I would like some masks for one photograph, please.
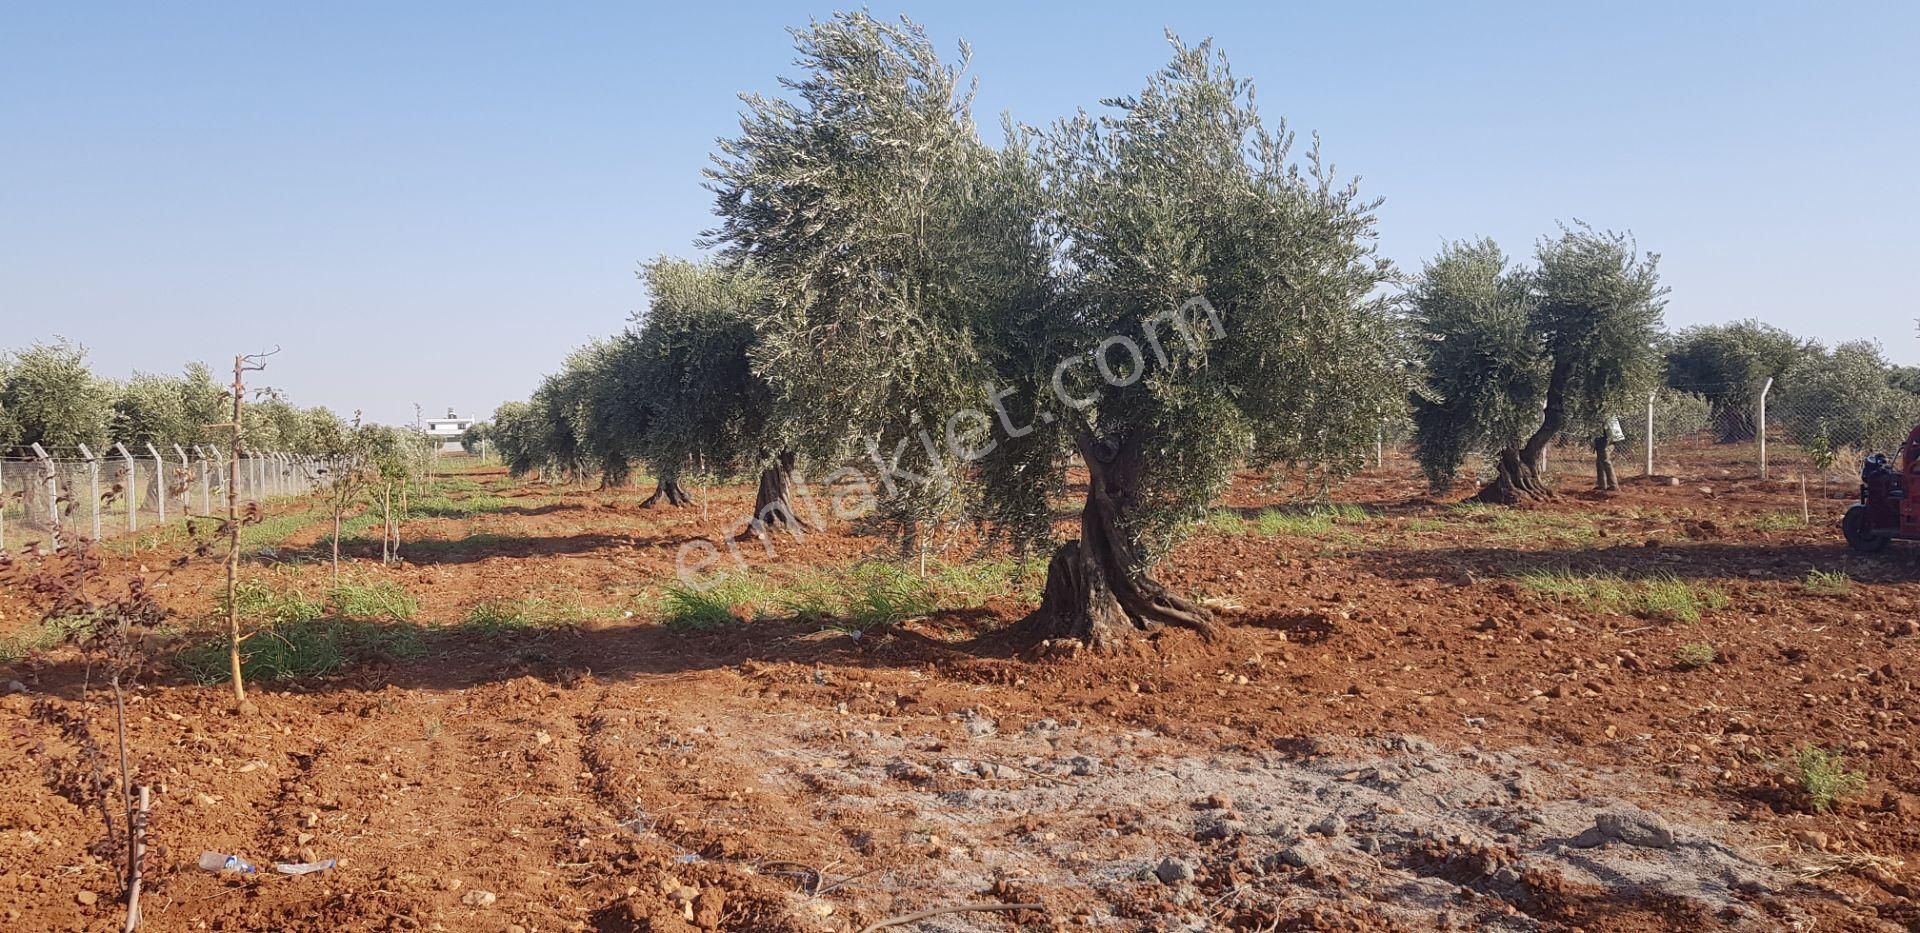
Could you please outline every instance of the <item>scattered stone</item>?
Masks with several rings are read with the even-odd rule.
[[[1305,869],[1318,869],[1324,867],[1328,859],[1318,847],[1305,843],[1301,843],[1290,846],[1279,853],[1280,859],[1289,866]]]
[[[534,734],[534,738],[537,745],[541,746],[545,746],[549,744],[553,741],[553,737],[547,732],[543,730],[537,730]]]
[[[92,906],[98,902],[98,896],[95,892],[87,891],[81,891],[76,893],[75,898],[76,902],[83,906]]]
[[[1233,809],[1235,802],[1231,796],[1221,793],[1215,793],[1207,797],[1204,802],[1204,806],[1210,809],[1227,810]]]
[[[975,716],[968,718],[965,722],[965,726],[969,735],[975,737],[982,737],[992,735],[997,732],[997,723],[993,720]]]
[[[1050,718],[1045,718],[1029,723],[1023,731],[1030,736],[1036,736],[1055,733],[1059,732],[1061,727],[1058,722]]]
[[[462,902],[468,906],[478,908],[487,908],[496,902],[498,896],[488,891],[477,889],[469,892],[462,898]]]
[[[1601,813],[1596,818],[1594,829],[1608,837],[1635,846],[1651,848],[1671,848],[1674,842],[1672,830],[1665,820],[1654,814],[1641,810],[1623,807]]]
[[[1308,833],[1329,837],[1337,837],[1346,833],[1347,823],[1338,813],[1329,813],[1308,827]]]
[[[1817,851],[1826,851],[1829,846],[1829,838],[1825,833],[1815,830],[1797,829],[1792,832],[1794,837],[1803,847]]]
[[[1225,817],[1210,822],[1195,835],[1199,841],[1210,841],[1230,839],[1245,834],[1248,828],[1244,821],[1231,817]]]
[[[1172,885],[1193,880],[1196,874],[1194,865],[1189,860],[1168,856],[1154,870],[1154,874],[1163,884]]]
[[[1078,776],[1089,776],[1097,774],[1100,768],[1099,759],[1079,754],[1069,760],[1069,766],[1072,774]]]
[[[26,693],[28,689],[20,680],[10,680],[7,685],[7,693]]]

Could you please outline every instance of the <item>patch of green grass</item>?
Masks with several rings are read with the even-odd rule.
[[[62,618],[41,621],[0,637],[0,664],[10,664],[49,650],[64,642],[88,622],[83,618]]]
[[[458,498],[443,494],[434,494],[410,500],[408,504],[408,515],[435,518],[469,518],[479,514],[502,512],[512,509],[546,504],[547,500],[518,499],[489,494],[473,495]]]
[[[1807,592],[1820,595],[1849,595],[1853,588],[1853,581],[1845,572],[1814,570],[1809,571],[1803,581],[1802,586]]]
[[[733,574],[720,577],[702,588],[675,583],[666,587],[660,605],[661,623],[671,629],[681,631],[703,631],[727,626],[762,617],[769,607],[777,604],[777,594],[771,592],[764,582],[745,574]]]
[[[1491,541],[1553,541],[1572,544],[1589,543],[1597,539],[1598,533],[1589,518],[1537,509],[1527,509],[1470,502],[1462,502],[1447,506],[1447,514],[1475,525],[1490,526],[1483,534]]]
[[[517,599],[493,599],[482,601],[471,608],[461,624],[463,629],[482,636],[502,636],[549,630],[577,624],[600,615],[584,606],[538,597],[525,597]]]
[[[1796,752],[1794,767],[1799,784],[1815,811],[1824,812],[1840,801],[1859,794],[1866,789],[1867,781],[1864,773],[1847,769],[1842,755],[1808,744]]]
[[[234,602],[242,619],[255,624],[276,624],[306,622],[321,618],[326,608],[324,600],[308,596],[294,584],[269,577],[250,577],[235,581]],[[223,587],[218,595],[217,615],[224,617],[227,611],[225,591]]]
[[[403,586],[395,582],[382,580],[370,581],[343,579],[333,584],[328,591],[328,601],[337,615],[341,618],[358,621],[409,621],[418,611],[418,600]]]
[[[926,616],[938,609],[938,600],[930,585],[930,581],[896,565],[875,562],[857,565],[849,579],[850,598],[846,600],[845,625],[835,626],[861,631],[897,625],[909,619]]]
[[[1237,536],[1245,534],[1248,525],[1239,513],[1231,509],[1222,508],[1213,510],[1204,517],[1203,524],[1210,530],[1224,535]]]
[[[1349,503],[1325,503],[1302,508],[1265,508],[1254,518],[1253,527],[1257,534],[1264,537],[1280,535],[1305,536],[1321,536],[1333,531],[1337,525],[1355,525],[1367,523],[1372,516],[1363,508]],[[1336,536],[1350,543],[1358,539],[1343,533]]]
[[[1309,536],[1321,534],[1331,529],[1332,519],[1324,514],[1286,511],[1275,509],[1264,509],[1255,519],[1255,528],[1258,534],[1265,537],[1280,535]]]
[[[425,640],[419,628],[411,625],[354,623],[335,619],[319,619],[270,625],[253,631],[241,644],[242,672],[248,680],[285,682],[334,674],[356,663],[385,659],[403,659],[417,656],[425,650]],[[224,636],[207,636],[181,650],[176,661],[188,676],[204,685],[225,682],[229,676],[228,646]]]
[[[1446,523],[1437,519],[1423,518],[1411,518],[1402,523],[1402,530],[1408,532],[1419,533],[1444,531],[1448,527]]]
[[[1757,515],[1748,519],[1745,524],[1753,530],[1766,532],[1804,529],[1805,523],[1799,515],[1786,512],[1775,512]]]
[[[1719,609],[1729,605],[1726,595],[1715,588],[1691,583],[1668,573],[1635,580],[1612,574],[1577,574],[1568,570],[1526,571],[1515,578],[1520,585],[1538,594],[1576,605],[1589,611],[1635,615],[1648,618],[1691,623],[1699,620],[1702,609]]]
[[[256,552],[264,548],[278,548],[290,537],[310,525],[327,517],[327,512],[318,508],[284,513],[268,517],[254,524],[245,526],[240,530],[240,543],[243,553]]]
[[[1684,669],[1693,670],[1710,666],[1718,660],[1717,650],[1709,643],[1697,642],[1683,645],[1675,649],[1674,658],[1676,665]]]

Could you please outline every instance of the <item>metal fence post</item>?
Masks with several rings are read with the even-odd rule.
[[[193,448],[195,458],[198,468],[198,475],[202,497],[202,515],[213,515],[211,503],[210,474],[208,455],[204,446],[195,444]]]
[[[1757,404],[1757,416],[1759,448],[1759,477],[1763,480],[1767,478],[1767,398],[1774,381],[1773,377],[1769,376],[1760,391]]]
[[[1645,455],[1644,475],[1650,477],[1654,474],[1655,413],[1655,401],[1659,391],[1650,392],[1647,405]]]
[[[182,480],[181,513],[183,518],[190,517],[191,513],[191,476],[188,457],[184,449],[176,443],[173,448],[180,461],[180,476]]]
[[[58,483],[55,466],[50,456],[39,443],[32,443],[30,448],[44,470],[44,481],[48,502],[48,517],[51,523],[56,549],[59,545],[59,537],[61,526],[58,499]]]
[[[89,478],[91,525],[91,538],[95,541],[101,540],[101,526],[99,476],[99,460],[85,443],[79,445],[79,449],[88,466]]]
[[[165,463],[161,455],[152,443],[147,443],[146,448],[154,463],[155,473],[155,483],[157,495],[157,523],[163,526],[166,520],[166,510],[167,486],[165,472]]]
[[[135,492],[137,481],[137,473],[132,455],[122,443],[115,443],[114,448],[123,461],[124,477],[122,485],[123,494],[126,498],[127,532],[132,533],[137,531],[137,506]]]

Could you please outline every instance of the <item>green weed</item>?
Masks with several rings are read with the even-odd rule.
[[[1726,595],[1715,588],[1690,583],[1668,573],[1631,581],[1616,574],[1584,575],[1565,570],[1526,571],[1515,578],[1520,585],[1538,594],[1576,605],[1593,612],[1628,614],[1649,618],[1691,623],[1699,620],[1702,609],[1721,609],[1729,605]]]
[[[246,679],[260,681],[293,681],[336,673],[355,663],[383,659],[402,659],[417,656],[424,651],[424,638],[417,627],[409,625],[370,624],[318,619],[270,625],[256,630],[241,644],[242,669]],[[181,651],[176,661],[188,676],[203,684],[221,683],[229,678],[228,648],[224,636],[207,636]]]
[[[1837,752],[1830,752],[1809,744],[1797,750],[1794,765],[1799,783],[1815,811],[1824,812],[1843,799],[1857,795],[1866,789],[1867,781],[1863,772],[1847,770],[1843,757]]]
[[[1674,650],[1674,659],[1677,666],[1690,670],[1704,668],[1712,665],[1718,660],[1717,651],[1711,644],[1704,642],[1684,644]]]
[[[1209,512],[1202,521],[1208,529],[1224,535],[1235,536],[1246,534],[1247,523],[1239,513],[1231,509],[1221,508]]]
[[[336,614],[342,618],[359,621],[407,621],[418,612],[418,600],[403,586],[393,581],[376,581],[366,582],[344,579],[333,584],[328,593],[328,600]]]
[[[1853,580],[1844,572],[1814,570],[1809,571],[1803,581],[1802,586],[1807,592],[1820,595],[1834,595],[1841,596],[1851,594],[1853,587]]]

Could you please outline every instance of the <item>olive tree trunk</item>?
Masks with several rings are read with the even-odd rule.
[[[682,488],[675,477],[664,476],[657,479],[655,491],[639,505],[643,508],[650,508],[661,501],[674,506],[689,506],[693,504],[693,500]]]
[[[791,503],[791,474],[797,457],[791,452],[783,452],[762,470],[757,490],[752,514],[742,536],[749,533],[759,536],[768,535],[775,526],[783,527],[790,533],[807,530],[808,526],[799,518]]]
[[[1021,623],[1036,638],[1076,638],[1103,652],[1120,647],[1165,624],[1194,629],[1212,638],[1220,629],[1208,610],[1181,597],[1151,578],[1125,528],[1126,508],[1135,501],[1143,455],[1139,439],[1130,439],[1108,452],[1102,446],[1083,441],[1079,444],[1089,472],[1086,498],[1081,517],[1081,538],[1059,546],[1050,561],[1040,606]]]
[[[1550,376],[1542,422],[1518,450],[1510,446],[1499,451],[1495,466],[1496,475],[1473,497],[1473,501],[1494,504],[1511,505],[1554,498],[1554,492],[1541,481],[1547,444],[1564,428],[1566,419],[1565,396],[1571,376],[1571,365],[1564,361],[1556,361]]]

